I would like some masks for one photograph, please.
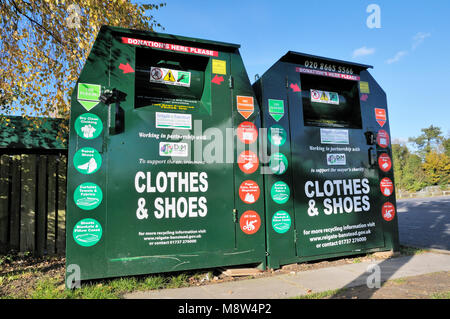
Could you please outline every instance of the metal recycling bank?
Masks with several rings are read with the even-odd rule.
[[[386,99],[384,93],[367,71],[368,66],[290,52],[280,59],[252,87],[239,52],[239,45],[156,33],[131,30],[104,26],[100,31],[78,81],[72,97],[69,145],[66,258],[67,265],[79,265],[81,280],[89,279],[244,264],[259,264],[260,268],[276,268],[283,264],[363,252],[396,249],[398,241]],[[112,59],[107,52],[116,52]]]

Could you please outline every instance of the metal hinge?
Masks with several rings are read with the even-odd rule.
[[[237,223],[238,218],[237,217],[238,212],[237,209],[234,208],[232,212],[233,218],[233,222],[236,223]]]
[[[232,76],[230,74],[229,79],[229,87],[231,90],[234,86],[234,80]]]
[[[297,231],[298,230],[294,229],[294,242],[296,245],[297,241]]]

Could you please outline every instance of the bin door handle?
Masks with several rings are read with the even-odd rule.
[[[125,101],[126,94],[114,88],[112,89],[105,89],[100,97],[101,102],[109,106],[108,113],[108,123],[109,133],[112,135],[117,134],[123,132],[124,128],[124,111],[120,106],[120,102]],[[111,106],[112,103],[115,106]]]
[[[374,145],[375,143],[375,136],[374,132],[368,131],[364,133],[365,137],[366,137],[366,141],[367,145]]]
[[[377,154],[375,149],[371,147],[370,147],[368,151],[369,163],[370,166],[375,166],[377,161]]]

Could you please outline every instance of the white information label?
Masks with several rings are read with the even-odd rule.
[[[172,113],[160,112],[155,112],[155,122],[156,128],[179,129],[192,129],[192,118],[191,114]]]
[[[349,139],[348,130],[340,129],[325,129],[321,128],[320,131],[321,143],[324,144],[349,144]]]

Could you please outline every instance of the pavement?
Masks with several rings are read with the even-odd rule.
[[[399,228],[399,238],[402,245],[446,250],[450,250],[450,196],[413,199],[405,199],[397,201],[397,208]]]
[[[397,280],[407,278],[421,278],[417,276],[427,276],[434,275],[437,281],[433,286],[439,286],[440,292],[450,292],[450,253],[443,253],[426,252],[416,255],[399,257],[380,260],[370,260],[357,263],[305,271],[294,272],[266,277],[251,279],[180,288],[156,290],[152,291],[135,292],[124,295],[125,299],[272,299],[289,298],[344,288],[349,291],[355,287],[365,287],[364,298],[370,298],[378,293],[377,282],[379,282],[382,290],[387,281]],[[423,281],[430,283],[428,279]]]
[[[382,260],[374,260],[303,271],[294,271],[289,274],[279,274],[246,280],[240,280],[181,288],[128,293],[123,298],[164,299],[258,299],[288,298],[345,288],[331,297],[340,298],[351,298],[355,295],[361,298],[420,298],[435,292],[450,293],[450,196],[414,199],[406,199],[397,201],[397,208],[399,224],[399,236],[401,245],[432,249],[428,252],[416,255],[399,257]],[[381,287],[369,288],[367,282],[374,282],[378,273],[379,268]],[[398,286],[393,283],[404,283]]]

